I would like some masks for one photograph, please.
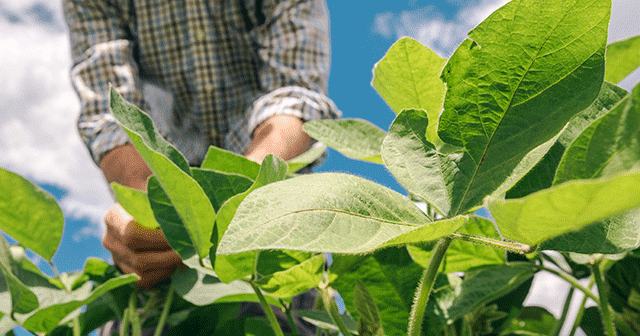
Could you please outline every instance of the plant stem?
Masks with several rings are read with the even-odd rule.
[[[600,300],[599,305],[605,329],[606,334],[609,336],[615,336],[616,332],[615,327],[613,321],[612,313],[608,303],[608,298],[603,275],[600,268],[601,259],[592,264],[591,268],[597,287]]]
[[[77,316],[73,318],[73,335],[76,336],[81,336],[80,318]]]
[[[560,319],[557,321],[552,332],[548,335],[553,336],[559,336],[561,330],[563,326],[567,316],[570,306],[571,301],[575,290],[575,287],[570,287],[562,312]]]
[[[129,299],[129,304],[128,308],[129,314],[129,319],[131,324],[132,332],[132,336],[141,336],[141,325],[140,321],[139,316],[136,310],[137,308],[137,299],[138,289],[136,288],[132,293]]]
[[[408,328],[408,336],[421,336],[421,325],[428,300],[440,266],[452,239],[449,237],[444,237],[439,240],[432,253],[429,263],[422,276],[417,289],[413,305],[411,310]]]
[[[535,249],[529,245],[516,242],[511,242],[494,239],[485,237],[481,237],[457,233],[458,232],[453,232],[450,237],[455,240],[458,240],[470,242],[476,244],[488,246],[493,248],[521,254],[526,254],[531,252]]]
[[[257,295],[269,322],[270,322],[272,328],[276,336],[285,336],[276,318],[274,313],[268,303],[267,303],[265,298],[257,284],[253,280],[249,281],[249,282]]]
[[[586,309],[586,303],[588,299],[589,298],[585,295],[582,301],[578,312],[571,330],[569,336],[574,336],[577,329],[578,328],[583,316]],[[592,275],[590,281],[588,288],[591,289],[595,281],[594,277]]]
[[[123,336],[128,336],[129,334],[129,310],[125,308],[120,326],[120,335]]]
[[[168,290],[167,298],[166,298],[160,318],[158,324],[154,333],[154,336],[160,336],[162,333],[168,315],[173,301],[174,292],[173,287],[173,285],[171,285]]]
[[[322,288],[322,297],[325,308],[330,315],[334,323],[338,327],[340,332],[345,336],[350,336],[351,334],[345,324],[338,310],[337,304],[335,302],[333,298],[333,289],[329,286]]]
[[[300,335],[300,334],[294,319],[290,305],[286,304],[281,298],[280,300],[280,304],[284,307],[287,318],[294,335]]]

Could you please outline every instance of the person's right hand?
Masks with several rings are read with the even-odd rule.
[[[105,217],[107,230],[102,242],[104,247],[111,252],[115,263],[124,273],[136,273],[141,278],[136,282],[139,286],[149,289],[156,283],[165,279],[172,275],[177,267],[181,265],[181,258],[169,245],[161,230],[149,229],[138,224],[117,202],[108,212]]]

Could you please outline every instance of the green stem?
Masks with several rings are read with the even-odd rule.
[[[583,317],[584,313],[586,309],[586,303],[588,299],[589,298],[585,295],[582,301],[573,325],[571,330],[569,336],[574,336],[578,328]],[[591,276],[590,282],[588,288],[592,288],[593,284],[594,284],[595,280],[593,276]]]
[[[493,239],[491,238],[468,235],[455,232],[450,235],[450,237],[455,240],[465,241],[470,242],[476,244],[488,246],[493,248],[521,254],[525,254],[533,252],[534,248],[529,245],[516,242],[511,242]]]
[[[154,333],[154,336],[159,336],[161,335],[165,325],[167,317],[170,311],[171,306],[173,301],[174,294],[173,285],[171,285],[168,290],[167,298],[166,298],[160,318],[158,324]]]
[[[120,335],[123,336],[128,336],[129,334],[129,310],[125,308],[120,326]]]
[[[81,336],[80,318],[77,316],[73,318],[73,335],[76,336]]]
[[[599,260],[591,265],[591,269],[596,283],[600,300],[598,304],[600,308],[604,326],[605,327],[605,331],[608,336],[616,336],[616,332],[615,327],[613,321],[612,313],[608,303],[608,298],[603,275],[600,268],[601,260]]]
[[[137,299],[138,289],[136,288],[131,295],[129,299],[129,304],[128,308],[129,314],[129,319],[131,324],[132,332],[132,336],[141,336],[141,325],[140,321],[139,316],[136,310],[137,308]]]
[[[514,267],[523,267],[530,268],[538,270],[543,270],[558,276],[571,284],[572,286],[581,291],[589,298],[593,299],[597,304],[601,303],[599,299],[592,291],[580,284],[578,280],[570,275],[541,265],[537,265],[526,262],[514,262],[507,265]]]
[[[560,319],[557,321],[552,332],[548,335],[555,336],[559,336],[562,328],[565,322],[570,306],[571,301],[575,290],[575,287],[570,287],[562,312]]]
[[[335,325],[337,326],[339,330],[344,336],[348,336],[352,335],[348,330],[338,310],[337,304],[335,302],[333,298],[333,289],[329,286],[322,288],[322,297],[325,308],[330,315]]]
[[[432,253],[431,258],[427,267],[424,271],[417,289],[413,305],[411,310],[408,328],[408,336],[421,336],[421,325],[428,300],[440,266],[451,241],[451,237],[444,237],[439,240]]]
[[[289,323],[294,335],[298,336],[300,334],[294,319],[290,305],[286,304],[282,299],[279,299],[279,300],[281,304],[284,308]]]
[[[268,320],[276,336],[285,336],[276,318],[274,313],[268,303],[267,303],[265,298],[257,284],[253,280],[249,282],[257,295],[262,306],[264,310]]]

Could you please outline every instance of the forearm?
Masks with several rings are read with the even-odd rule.
[[[100,166],[108,183],[114,182],[132,188],[142,190],[146,190],[147,180],[152,173],[146,163],[132,144],[127,144],[115,148],[105,155],[100,162]]]
[[[268,154],[273,154],[284,160],[289,160],[305,152],[311,144],[312,140],[302,129],[303,121],[296,117],[289,115],[276,115],[269,118],[259,125],[254,132],[250,146],[247,152],[246,157],[255,162],[261,162],[264,157]]]

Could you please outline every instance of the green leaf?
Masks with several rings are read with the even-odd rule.
[[[557,322],[556,318],[544,308],[532,306],[530,307],[523,307],[519,310],[518,314],[506,322],[506,328],[501,331],[500,335],[526,335],[530,336],[539,335],[547,335],[554,327]]]
[[[354,289],[354,305],[360,317],[358,324],[358,335],[363,336],[383,336],[384,332],[382,327],[380,315],[376,304],[373,298],[365,286],[358,280]]]
[[[608,113],[595,121],[578,136],[566,150],[557,170],[553,185],[576,179],[587,179],[605,176],[639,167],[640,157],[640,85],[637,85],[631,97],[627,96]]]
[[[402,248],[390,248],[378,252],[372,256],[335,255],[329,271],[333,274],[337,274],[336,280],[332,282],[332,286],[339,292],[343,299],[347,310],[352,313],[355,319],[360,319],[359,313],[354,304],[355,294],[354,289],[358,281],[364,285],[372,296],[379,311],[384,331],[389,335],[406,335],[407,324],[415,290],[420,278],[423,269],[412,261],[406,250]]]
[[[197,254],[202,258],[207,255],[212,244],[209,238],[213,229],[216,214],[206,194],[198,184],[190,175],[191,171],[186,160],[181,153],[164,139],[154,127],[151,118],[135,106],[128,103],[112,88],[111,93],[111,109],[115,117],[126,132],[136,148],[154,174],[158,183],[167,195],[181,219]],[[182,259],[187,259],[191,256],[181,254]]]
[[[228,302],[241,302],[245,301],[258,302],[258,299],[252,287],[247,282],[237,281],[227,284],[221,281],[217,278],[198,271],[194,269],[186,269],[172,276],[172,284],[177,294],[187,301],[198,306],[205,306],[213,303]],[[271,299],[271,304],[277,304],[277,301]]]
[[[590,307],[585,310],[583,317],[580,322],[580,327],[587,336],[596,336],[607,335],[603,324],[601,315],[598,307]]]
[[[61,239],[64,223],[63,213],[53,197],[26,179],[16,174],[0,168],[0,213],[0,229],[23,245],[41,256],[49,262],[56,251]]]
[[[437,141],[437,125],[443,105],[445,92],[445,86],[440,77],[441,72],[446,60],[440,57],[428,48],[411,38],[405,37],[394,43],[387,53],[374,67],[372,85],[397,115],[404,109],[422,109],[427,111],[431,124],[425,137],[432,143]]]
[[[149,202],[149,200],[146,192],[120,185],[116,183],[112,183],[111,186],[114,192],[116,200],[136,221],[139,224],[147,228],[154,229],[159,228],[159,225],[155,218]]]
[[[307,259],[294,265],[290,265],[285,269],[266,276],[257,281],[257,283],[261,289],[273,296],[281,298],[287,298],[292,297],[314,287],[318,286],[322,279],[325,261],[323,255],[316,255],[315,257]],[[266,262],[271,264],[273,259],[267,259],[263,257],[266,251],[260,253],[258,264]]]
[[[270,154],[266,156],[263,161],[256,179],[249,189],[242,193],[234,196],[226,201],[220,209],[216,221],[217,230],[211,238],[214,245],[210,252],[210,258],[213,262],[215,271],[224,282],[228,283],[234,280],[242,278],[253,273],[255,262],[256,254],[252,252],[225,256],[217,255],[217,248],[219,243],[224,236],[230,223],[234,217],[239,206],[248,195],[255,190],[270,183],[283,180],[287,177],[288,168],[286,163],[275,156]]]
[[[297,310],[293,312],[300,317],[305,321],[312,324],[318,328],[334,330],[335,331],[339,331],[339,327],[334,324],[332,319],[330,315],[325,311],[313,310]],[[349,314],[346,313],[341,315],[341,318],[346,326],[348,331],[353,334],[355,334],[358,332],[356,323]]]
[[[241,204],[220,243],[218,254],[228,254],[254,250],[287,249],[314,252],[353,253],[369,252],[388,245],[406,244],[411,242],[433,240],[451,233],[464,223],[467,218],[458,218],[436,222],[432,222],[424,213],[405,197],[387,188],[370,181],[351,175],[332,173],[306,175],[267,185],[251,193]]]
[[[518,167],[529,152],[551,140],[559,133],[574,115],[588,107],[599,94],[604,74],[604,56],[611,3],[606,0],[563,2],[544,2],[533,0],[514,0],[496,11],[469,33],[470,39],[465,40],[453,54],[444,69],[442,77],[447,86],[444,108],[439,124],[439,136],[445,143],[464,148],[447,171],[452,198],[451,209],[445,213],[449,215],[460,214],[479,205],[484,197],[501,189],[505,191],[529,170],[547,151],[542,150],[527,159],[530,163],[530,167]]]
[[[152,176],[148,181],[147,186],[147,192],[150,206],[159,225],[171,248],[177,252],[184,261],[195,255],[199,256],[194,242],[182,220],[165,192],[162,188],[156,177]]]
[[[534,272],[530,269],[504,266],[494,266],[469,272],[465,275],[465,279],[459,284],[459,289],[454,290],[455,297],[447,296],[445,301],[441,299],[438,303],[443,315],[442,317],[451,322],[490,301],[500,297],[510,292],[532,276]]]
[[[627,100],[629,96],[628,91],[613,84],[605,82],[602,87],[597,99],[586,109],[582,111],[570,121],[560,135],[557,141],[534,168],[529,171],[517,184],[506,193],[506,198],[520,198],[537,191],[551,187],[559,164],[565,151],[578,136],[595,121]]]
[[[236,195],[244,192],[251,187],[254,181],[243,175],[232,173],[221,172],[207,169],[192,168],[192,174],[194,178],[202,188],[208,197],[216,212],[219,211],[220,208],[227,200]]]
[[[606,61],[605,80],[615,83],[618,83],[637,68],[640,67],[640,36],[636,36],[625,40],[610,44],[607,48],[606,57]]]
[[[488,206],[502,234],[507,238],[531,245],[536,245],[546,240],[565,233],[578,230],[594,222],[634,208],[640,205],[640,171],[634,171],[592,180],[573,180],[535,193],[520,199],[500,200],[489,201]]]
[[[9,291],[11,299],[11,303],[10,310],[6,308],[3,309],[5,313],[16,313],[25,314],[31,312],[39,307],[39,303],[38,299],[34,293],[14,275],[14,271],[12,265],[12,259],[7,242],[5,241],[4,237],[0,236],[0,270],[4,278],[4,281]]]
[[[450,243],[445,256],[443,273],[463,272],[476,267],[491,265],[499,265],[505,263],[505,252],[492,247],[459,240],[455,240]],[[458,230],[458,233],[478,237],[485,237],[500,240],[500,236],[495,227],[492,221],[474,215],[465,225]],[[419,246],[409,245],[407,247],[413,260],[421,266],[426,268],[430,259],[432,246]]]
[[[628,310],[640,313],[640,258],[633,256],[626,256],[626,257],[614,263],[612,267],[606,272],[605,277],[608,289],[608,293],[610,304],[615,311],[622,313]]]
[[[380,153],[380,148],[386,132],[370,122],[362,119],[325,119],[311,121],[304,124],[303,129],[308,135],[315,139],[320,141],[349,158],[373,162],[381,164]]]
[[[210,146],[208,151],[200,168],[238,174],[248,177],[253,180],[257,177],[260,169],[260,164],[250,160],[245,157],[229,151],[214,146]]]
[[[321,158],[327,149],[327,146],[320,142],[316,142],[310,149],[296,157],[287,161],[289,167],[288,174],[292,174]]]
[[[83,306],[97,299],[110,290],[134,282],[140,278],[134,274],[128,274],[111,279],[92,290],[90,295],[83,299],[70,301],[65,303],[55,304],[39,310],[25,321],[22,325],[28,330],[40,332],[49,332],[54,328],[69,314]]]

